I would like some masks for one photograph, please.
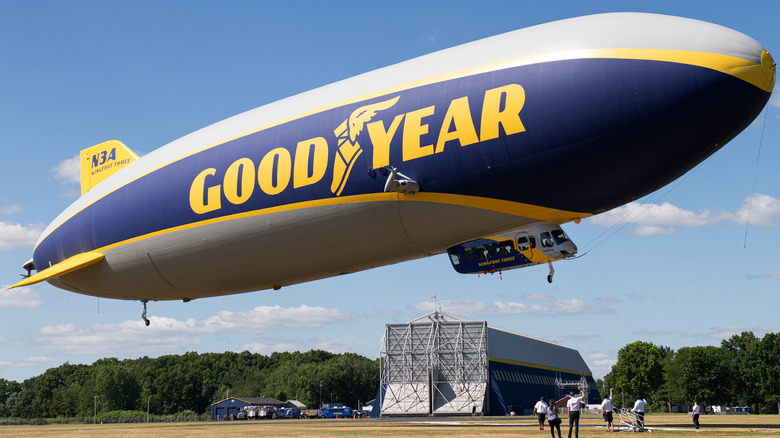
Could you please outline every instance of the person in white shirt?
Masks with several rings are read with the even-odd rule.
[[[548,417],[548,421],[552,438],[555,438],[555,431],[557,428],[558,438],[562,438],[561,433],[560,425],[562,421],[558,415],[558,408],[555,401],[551,398],[547,411]]]
[[[644,429],[645,422],[644,421],[645,410],[647,403],[642,397],[638,395],[634,407],[630,410],[635,413],[637,417],[638,426],[642,429]]]
[[[610,388],[610,393],[609,397],[603,400],[601,406],[601,411],[605,422],[607,422],[607,431],[614,431],[613,418],[613,406],[612,402],[613,388]]]
[[[571,438],[572,429],[572,425],[574,425],[575,434],[575,438],[578,438],[579,419],[580,413],[580,409],[582,401],[585,395],[581,387],[578,384],[578,389],[580,392],[580,397],[574,397],[574,391],[571,391],[569,400],[567,402],[567,409],[569,417],[569,430],[568,437]]]
[[[695,428],[697,431],[699,428],[699,417],[701,410],[701,409],[697,402],[695,400],[694,405],[691,414]]]
[[[541,397],[539,401],[534,405],[533,412],[538,415],[538,419],[539,425],[540,430],[544,430],[545,417],[547,413],[548,406],[546,402],[544,397]]]

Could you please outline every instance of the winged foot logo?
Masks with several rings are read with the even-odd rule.
[[[392,108],[400,100],[399,96],[357,108],[333,132],[336,138],[336,149],[333,154],[331,192],[340,197],[346,186],[354,164],[364,151],[357,138],[365,128],[372,151],[372,168],[377,169],[390,165],[390,152],[392,140],[400,140],[401,163],[437,154],[497,138],[502,128],[506,136],[523,133],[525,128],[520,118],[520,113],[525,103],[525,91],[520,84],[509,84],[504,86],[485,90],[482,102],[480,120],[474,121],[468,96],[454,99],[441,106],[434,105],[395,115],[386,127],[381,112]],[[319,183],[324,177],[328,168],[331,151],[328,141],[324,136],[298,141],[294,148],[277,147],[267,152],[255,166],[256,158],[239,157],[223,170],[212,167],[202,170],[192,181],[189,193],[190,208],[198,215],[221,209],[223,200],[237,205],[245,203],[254,196],[276,196],[289,188],[296,189]],[[445,106],[443,119],[432,117]],[[423,145],[423,139],[432,139],[432,143]],[[432,120],[442,120],[440,125]]]
[[[364,128],[365,124],[371,120],[378,112],[392,107],[398,100],[400,96],[378,103],[364,106],[354,110],[350,117],[341,124],[334,132],[337,138],[338,148],[334,159],[333,176],[333,180],[331,186],[331,192],[339,196],[345,186],[355,160],[362,154],[362,149],[357,141],[357,137]]]

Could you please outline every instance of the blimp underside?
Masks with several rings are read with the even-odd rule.
[[[105,251],[105,262],[53,280],[59,287],[88,295],[101,290],[99,296],[122,299],[153,300],[192,299],[215,295],[214,290],[224,291],[220,295],[274,288],[355,272],[443,252],[453,241],[466,240],[473,232],[473,223],[489,224],[493,232],[537,221],[533,218],[521,218],[516,215],[470,207],[429,202],[389,200],[307,208],[301,211],[267,214],[206,225],[168,233],[159,238],[143,240]]]
[[[712,154],[749,125],[767,103],[775,81],[775,61],[757,42],[734,30],[692,20],[647,14],[607,14],[556,22],[493,37],[398,64],[258,108],[190,134],[130,164],[82,196],[47,228],[33,252],[37,275],[15,286],[46,280],[59,287],[88,295],[141,300],[191,299],[287,286],[441,253],[452,245],[541,222],[563,224],[620,206],[668,184]]]

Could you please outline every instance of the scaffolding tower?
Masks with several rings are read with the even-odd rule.
[[[403,324],[387,324],[380,354],[380,374],[385,390],[381,402],[381,415],[455,415],[487,412],[486,393],[488,386],[487,321],[474,322],[435,312]]]
[[[569,395],[569,392],[573,391],[578,395],[577,387],[580,386],[585,394],[583,402],[587,403],[587,399],[589,392],[589,384],[585,376],[581,376],[579,380],[563,380],[558,372],[555,379],[556,393],[556,400],[560,400]]]

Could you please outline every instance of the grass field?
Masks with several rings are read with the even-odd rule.
[[[368,436],[391,437],[506,437],[528,437],[545,438],[551,436],[547,424],[544,431],[539,430],[534,417],[437,417],[433,418],[311,420],[271,420],[220,422],[160,423],[84,425],[9,426],[0,426],[0,435],[4,437],[31,436],[74,437],[185,437],[200,436],[271,437],[355,437]],[[694,432],[690,417],[685,414],[650,414],[647,418],[647,426],[653,430],[652,436],[691,437],[695,436],[742,437],[761,435],[775,435],[780,437],[780,415],[704,416],[700,418],[701,432]],[[584,415],[580,423],[580,437],[607,437],[615,435],[607,432],[599,415]],[[569,432],[565,418],[560,431],[565,438]]]

